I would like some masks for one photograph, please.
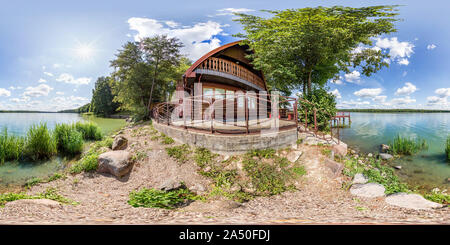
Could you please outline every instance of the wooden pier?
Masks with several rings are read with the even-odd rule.
[[[335,115],[333,122],[334,120],[334,127],[345,127],[346,117],[348,120],[348,126],[352,125],[351,124],[351,117],[350,112],[337,111],[336,116]]]

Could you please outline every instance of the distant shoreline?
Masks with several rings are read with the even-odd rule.
[[[414,109],[338,109],[339,112],[359,112],[378,113],[450,113],[450,110],[434,110]]]

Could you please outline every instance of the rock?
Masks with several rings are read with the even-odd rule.
[[[357,184],[353,185],[350,189],[351,194],[360,197],[365,197],[372,198],[384,196],[385,189],[383,185],[376,183],[368,183],[364,184]]]
[[[117,150],[125,150],[127,148],[128,144],[128,139],[123,136],[120,135],[116,137],[115,138],[112,145],[112,150],[116,151]]]
[[[386,153],[380,153],[379,156],[382,160],[389,160],[393,158],[394,157],[390,154]]]
[[[387,153],[389,151],[390,147],[389,145],[381,144],[380,147],[380,152],[383,153]]]
[[[229,155],[225,155],[223,161],[227,161],[230,157]]]
[[[358,153],[357,155],[356,153],[354,156],[355,159],[358,159],[359,157]]]
[[[298,145],[297,144],[293,144],[292,146],[291,144],[291,149],[296,150],[298,149]]]
[[[332,151],[337,155],[343,157],[347,155],[347,145],[345,144],[340,144],[338,145],[333,145],[332,147]]]
[[[302,154],[302,151],[294,151],[290,152],[287,156],[287,158],[290,162],[295,163],[299,158]]]
[[[45,199],[21,199],[19,200],[18,200],[6,203],[5,206],[10,206],[33,205],[42,206],[50,208],[60,208],[63,206],[58,202],[53,200]]]
[[[372,153],[368,153],[368,155],[366,155],[370,158],[374,156],[373,155]]]
[[[355,150],[351,150],[351,154],[354,154],[352,155],[356,154],[356,151]]]
[[[417,210],[424,209],[441,208],[442,206],[441,204],[430,201],[425,199],[425,198],[418,194],[398,193],[387,196],[385,200],[388,204],[400,207]]]
[[[360,159],[358,159],[358,164],[362,165],[363,163],[364,162]]]
[[[217,200],[209,202],[201,201],[196,201],[192,202],[189,206],[183,208],[183,210],[193,212],[208,212],[212,213],[222,211],[227,211],[232,210],[238,208],[242,206],[243,205],[239,203],[234,201],[228,200]]]
[[[198,194],[204,193],[206,190],[206,188],[201,184],[196,184],[190,188],[188,188],[192,191],[193,191]]]
[[[212,169],[210,168],[212,167],[208,166],[204,168],[203,171],[204,172],[208,172]]]
[[[184,188],[184,185],[176,178],[172,178],[170,179],[169,179],[159,186],[158,189],[162,190],[163,191],[170,191],[179,189]]]
[[[401,170],[402,168],[402,166],[400,165],[394,166],[395,169]]]
[[[120,177],[126,174],[131,170],[132,164],[131,159],[131,155],[128,151],[119,150],[117,151],[112,151],[101,154],[98,158],[98,164],[99,164],[97,172],[102,173],[108,173],[113,175],[117,177]]]
[[[366,184],[368,182],[368,178],[366,177],[361,173],[357,173],[357,175],[356,173],[353,179],[352,184]]]
[[[342,164],[330,159],[325,159],[325,165],[330,169],[333,174],[333,177],[336,177],[340,175],[344,167],[343,164]]]

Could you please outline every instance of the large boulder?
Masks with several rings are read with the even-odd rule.
[[[291,162],[295,163],[299,158],[302,154],[302,151],[293,151],[288,154],[287,155],[287,159]]]
[[[425,199],[425,198],[418,194],[398,193],[387,196],[385,200],[388,204],[400,207],[411,209],[419,210],[424,209],[441,208],[442,206],[441,204],[430,201]]]
[[[385,189],[383,185],[376,183],[368,183],[364,184],[354,184],[350,189],[351,194],[360,197],[366,197],[370,198],[381,197],[385,195]]]
[[[393,158],[394,157],[390,154],[386,153],[380,153],[379,156],[382,160],[389,160]]]
[[[177,178],[172,178],[167,180],[157,188],[163,191],[170,191],[180,189],[186,187],[182,184],[181,180],[180,182]]]
[[[18,200],[6,203],[5,206],[30,206],[30,205],[42,207],[53,208],[62,208],[62,207],[61,203],[58,202],[53,200],[45,199],[22,199]]]
[[[368,182],[368,178],[361,173],[357,173],[357,175],[356,173],[353,179],[352,184],[366,184]]]
[[[117,136],[116,136],[113,142],[112,146],[112,150],[116,151],[119,150],[125,150],[127,148],[128,144],[128,139],[121,135]]]
[[[121,177],[126,174],[130,171],[132,166],[131,155],[128,151],[119,150],[117,151],[112,151],[101,154],[98,159],[98,168],[97,172],[102,173],[108,173],[120,178]]]
[[[347,145],[342,143],[341,144],[337,144],[332,146],[332,150],[336,156],[337,155],[343,157],[347,155]]]
[[[340,175],[344,167],[343,164],[337,162],[333,160],[326,158],[324,164],[325,162],[325,166],[326,166],[330,169],[333,174],[332,178],[333,177],[336,177]]]

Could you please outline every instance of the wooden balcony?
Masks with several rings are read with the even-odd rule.
[[[223,73],[231,75],[239,78],[249,82],[256,85],[261,88],[265,88],[264,81],[258,76],[244,67],[230,61],[223,59],[213,57],[209,57],[196,68],[201,69],[214,71]]]

